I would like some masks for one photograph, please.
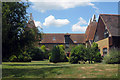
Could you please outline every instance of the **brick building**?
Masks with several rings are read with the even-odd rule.
[[[98,22],[96,22],[96,18],[94,14],[93,16],[90,20],[87,28],[85,34],[78,34],[62,33],[47,33],[43,34],[41,41],[39,42],[39,46],[44,45],[49,49],[50,49],[54,46],[59,45],[64,45],[65,48],[70,48],[68,47],[81,44],[88,46],[92,46],[90,45],[94,42],[98,43],[98,46],[101,54],[103,55],[109,53],[109,50],[112,48],[120,48],[120,42],[119,44],[120,39],[120,35],[119,31],[120,31],[119,19],[120,15],[104,14],[100,14],[99,17]],[[31,13],[31,17],[29,21],[28,22],[28,27],[32,27],[30,26],[32,23],[33,28],[35,26],[34,23],[32,16],[32,15]]]
[[[106,14],[100,14],[98,21],[97,27],[94,39],[95,42],[98,43],[99,49],[100,49],[100,53],[103,55],[109,53],[109,50],[113,48],[120,48],[120,41],[119,43],[120,39],[120,31],[119,33],[120,29],[120,24],[119,26],[120,21],[119,23],[120,15]]]
[[[40,46],[43,45],[44,45],[48,48],[50,49],[54,46],[59,45],[64,45],[66,49],[67,48],[68,48],[73,45],[86,44],[84,43],[85,35],[86,34],[73,34],[65,33],[67,34],[61,33],[46,33],[45,35],[44,33],[42,40],[40,42]]]

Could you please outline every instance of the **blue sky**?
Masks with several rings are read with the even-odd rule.
[[[33,17],[33,18],[35,21],[36,26],[41,27],[43,28],[43,32],[46,33],[84,33],[88,25],[89,19],[92,18],[93,14],[95,14],[98,21],[98,18],[99,14],[118,14],[118,3],[116,2],[94,2],[78,3],[63,3],[47,2],[32,2],[32,0],[31,1],[31,5],[27,10],[28,14],[32,13]]]

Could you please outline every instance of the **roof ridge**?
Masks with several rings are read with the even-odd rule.
[[[116,16],[120,16],[120,14],[100,14],[101,17],[101,15],[105,15]]]

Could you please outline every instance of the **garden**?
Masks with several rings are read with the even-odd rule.
[[[44,45],[39,48],[37,47],[27,52],[28,51],[23,52],[23,54],[18,56],[13,55],[9,58],[9,62],[3,62],[2,65],[2,73],[3,79],[10,78],[49,78],[117,78],[119,77],[118,70],[118,64],[120,63],[119,59],[120,55],[119,56],[117,50],[112,50],[110,54],[103,57],[102,59],[101,55],[98,50],[98,45],[95,43],[93,43],[91,47],[87,47],[87,49],[84,45],[80,45],[73,47],[73,49],[71,51],[70,57],[67,57],[65,53],[65,49],[63,45],[54,46],[52,50],[51,51],[47,51],[45,46]]]
[[[71,47],[69,53],[70,51],[70,56],[66,56],[67,51],[65,48],[65,46],[61,45],[54,46],[51,50],[47,50],[46,46],[44,44],[40,47],[38,47],[38,43],[42,37],[42,31],[37,28],[38,27],[31,28],[27,27],[28,16],[26,16],[27,14],[26,10],[29,6],[29,4],[28,3],[20,2],[22,3],[17,2],[13,2],[9,3],[5,2],[2,5],[2,27],[3,25],[2,29],[2,76],[3,80],[6,79],[11,80],[19,78],[117,78],[119,77],[118,72],[118,65],[120,62],[120,51],[116,50],[115,49],[110,51],[109,54],[108,54],[103,57],[101,55],[98,49],[98,44],[94,43],[90,46],[85,47],[87,46],[81,44]]]

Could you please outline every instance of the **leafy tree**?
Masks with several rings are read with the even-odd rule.
[[[18,44],[22,44],[20,43],[20,39],[19,37],[22,33],[23,28],[26,26],[27,17],[26,14],[27,14],[26,10],[29,5],[22,2],[21,3],[19,2],[10,2],[12,3],[7,2],[3,2],[2,5],[2,41],[3,49],[2,47],[3,51],[2,49],[3,53],[3,58],[12,55],[10,54],[14,54],[22,47]]]
[[[2,5],[2,52],[3,60],[7,59],[8,58],[12,55],[19,55],[21,50],[23,51],[28,49],[29,48],[34,46],[35,45],[34,43],[38,41],[40,33],[37,28],[33,28],[33,29],[27,27],[27,23],[28,17],[25,15],[27,14],[26,10],[29,6],[29,4],[28,3],[20,2],[3,2]]]

